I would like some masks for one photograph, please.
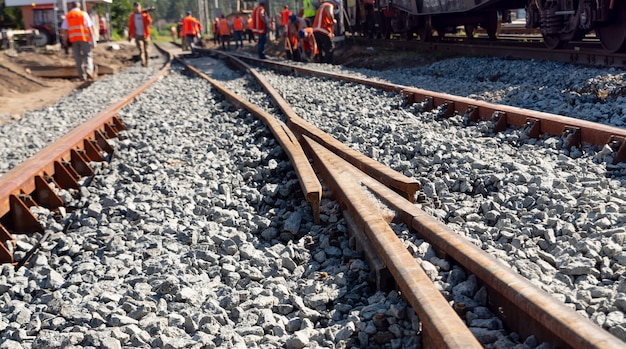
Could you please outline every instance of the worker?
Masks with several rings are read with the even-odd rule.
[[[281,12],[281,30],[280,28],[281,33],[279,34],[283,35],[287,31],[287,27],[289,23],[289,18],[292,14],[287,4],[285,4],[283,9]]]
[[[150,26],[152,23],[152,19],[150,15],[147,11],[142,11],[142,6],[138,1],[133,3],[134,10],[129,17],[128,25],[129,29],[128,38],[129,43],[133,37],[137,46],[142,64],[146,68],[149,64],[149,58],[148,49],[150,37]]]
[[[197,56],[196,45],[196,38],[200,36],[201,30],[201,25],[198,19],[192,16],[192,11],[186,11],[187,16],[183,18],[183,35],[187,38],[187,42],[190,48],[192,55]]]
[[[236,13],[232,23],[233,31],[233,35],[236,49],[238,49],[240,44],[243,49],[243,39],[244,25],[244,21],[242,17],[241,17],[239,13]]]
[[[252,30],[253,23],[252,22],[252,18],[251,16],[247,16],[247,18],[245,22],[245,32],[246,32],[249,43],[256,42],[253,31]]]
[[[307,22],[307,26],[312,26],[313,22],[313,20],[315,17],[317,11],[316,0],[304,0],[303,3],[303,13],[304,17]]]
[[[186,36],[183,33],[183,17],[181,16],[177,25],[177,30],[178,34],[181,39],[181,47],[182,51],[188,51],[189,49]]]
[[[287,31],[286,31],[284,47],[286,55],[286,58],[292,60],[296,61],[300,61],[299,35],[299,31],[296,25],[297,19],[298,18],[294,18],[293,24],[289,20],[287,27]],[[296,17],[296,14],[291,16]]]
[[[110,39],[108,39],[108,35],[107,24],[105,19],[104,16],[102,16],[98,15],[99,19],[99,31],[100,41],[102,41],[106,42]]]
[[[71,44],[77,71],[79,77],[82,81],[89,79],[94,80],[96,76],[94,68],[93,55],[92,48],[96,46],[95,32],[93,27],[93,23],[87,12],[81,10],[81,5],[80,1],[74,1],[72,10],[67,13],[62,23],[61,28],[63,32],[63,36],[64,42],[67,48]],[[85,64],[86,68],[84,70],[82,65]]]
[[[305,62],[309,62],[315,60],[319,53],[312,27],[307,27],[299,31],[299,35],[301,51],[301,60]]]
[[[219,45],[219,18],[217,17],[216,16],[212,24],[213,39],[215,46]]]
[[[252,16],[252,30],[254,34],[258,36],[258,55],[260,59],[265,59],[266,57],[264,52],[266,43],[269,26],[269,19],[265,8],[266,4],[266,0],[259,0],[259,5],[253,9]]]
[[[170,28],[171,38],[172,36],[172,42],[175,43],[177,42],[177,37],[178,35],[177,30],[177,26],[173,25]]]
[[[220,19],[218,26],[218,28],[220,36],[220,40],[222,45],[222,49],[226,51],[226,50],[230,51],[231,26],[227,19],[225,18],[224,14],[221,14]]]
[[[334,12],[339,6],[339,0],[325,0],[318,9],[313,22],[313,31],[316,42],[317,43],[320,55],[320,62],[325,63],[332,63],[334,47],[333,39],[334,35],[334,28],[337,21],[334,17]]]
[[[300,54],[301,48],[299,44],[299,31],[307,27],[307,24],[305,19],[294,14],[293,14],[288,17],[287,34],[285,40],[285,47],[286,55],[287,59],[292,59],[300,62]]]

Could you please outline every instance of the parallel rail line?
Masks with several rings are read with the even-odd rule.
[[[106,140],[115,137],[125,128],[123,122],[117,115],[118,111],[131,102],[169,70],[170,63],[167,63],[157,75],[122,100],[71,131],[65,136],[49,145],[25,161],[0,177],[0,263],[23,264],[23,261],[16,261],[12,252],[16,240],[11,233],[33,233],[42,231],[42,227],[38,220],[31,212],[29,207],[40,206],[53,210],[64,204],[53,188],[63,189],[78,188],[80,179],[84,177],[94,176],[94,172],[88,163],[103,161],[107,155],[112,157],[114,150]]]
[[[518,38],[517,44],[511,40],[490,40],[474,39],[470,40],[462,39],[462,42],[457,42],[461,38],[445,38],[439,41],[425,42],[413,40],[409,41],[401,39],[397,40],[373,40],[357,37],[347,39],[361,45],[372,46],[377,49],[386,49],[425,52],[438,52],[457,55],[484,57],[503,57],[517,59],[549,60],[585,66],[603,67],[626,68],[626,54],[604,52],[599,45],[588,41],[578,42],[571,42],[567,49],[548,49],[543,44],[536,42],[536,38],[531,37],[529,42],[520,42],[522,38]]]
[[[239,59],[271,67],[287,73],[306,74],[361,84],[388,91],[401,93],[405,99],[407,104],[418,103],[425,103],[428,110],[438,107],[444,108],[442,117],[449,117],[457,113],[463,114],[468,122],[487,121],[495,121],[494,131],[499,132],[511,127],[520,127],[526,129],[528,137],[539,138],[547,135],[566,138],[566,148],[574,146],[580,147],[584,143],[600,146],[609,145],[614,151],[614,163],[626,162],[626,129],[603,125],[570,117],[481,101],[463,97],[406,86],[322,71],[286,63],[266,60],[262,61],[252,57],[243,55],[234,55]]]

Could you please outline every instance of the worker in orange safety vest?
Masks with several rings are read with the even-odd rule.
[[[222,44],[222,49],[225,50],[230,50],[231,29],[230,24],[226,18],[225,19],[224,14],[221,14],[220,20],[218,24],[218,30],[220,35],[220,39]]]
[[[319,54],[319,52],[313,31],[313,27],[307,27],[299,31],[299,35],[301,50],[301,60],[305,62],[309,62],[315,59]]]
[[[252,18],[251,16],[247,16],[247,18],[245,22],[245,32],[247,36],[248,40],[249,43],[256,42],[253,31],[252,30],[253,23]]]
[[[93,55],[92,48],[96,46],[93,23],[87,12],[81,10],[81,3],[78,1],[74,1],[72,10],[67,13],[63,21],[61,26],[64,42],[67,48],[71,44],[74,58],[78,75],[81,80],[94,79],[96,74],[94,68]],[[87,65],[83,70],[83,64]]]
[[[289,23],[289,18],[292,14],[292,11],[290,11],[288,5],[286,4],[285,3],[284,8],[281,12],[281,34],[286,32],[288,23]]]
[[[130,14],[128,22],[129,27],[128,38],[129,43],[134,38],[137,47],[139,51],[142,64],[146,68],[149,64],[149,59],[148,48],[150,40],[150,26],[152,23],[152,19],[150,15],[147,11],[143,11],[140,3],[136,1],[133,5],[135,10]]]
[[[235,43],[236,48],[237,50],[241,44],[242,49],[243,47],[243,43],[244,23],[244,19],[238,14],[236,14],[234,19],[232,23],[233,35]]]
[[[187,41],[189,46],[191,50],[192,55],[197,55],[196,46],[196,42],[197,38],[201,36],[201,25],[198,19],[192,16],[192,11],[186,11],[187,16],[183,18],[183,35],[187,37]]]
[[[288,24],[284,42],[284,49],[286,54],[286,58],[292,60],[296,61],[300,61],[300,55],[298,31],[296,25]]]
[[[337,21],[334,17],[334,10],[338,8],[339,4],[338,0],[324,0],[324,1],[317,10],[312,26],[315,39],[317,43],[320,54],[319,57],[321,63],[332,63],[333,57],[334,45],[333,41],[334,35],[334,27]]]
[[[260,59],[265,59],[266,57],[264,52],[267,39],[267,35],[269,27],[269,18],[266,12],[265,5],[266,7],[266,0],[259,0],[259,5],[253,9],[252,16],[252,30],[254,34],[258,36],[258,55]]]

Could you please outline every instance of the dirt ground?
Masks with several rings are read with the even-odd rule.
[[[74,90],[83,86],[83,82],[77,78],[69,79],[43,78],[32,75],[30,67],[53,65],[52,66],[74,66],[74,61],[70,51],[68,55],[62,50],[52,47],[47,49],[39,48],[31,50],[18,50],[12,49],[0,51],[0,124],[11,118],[17,119],[27,111],[34,110],[54,103]],[[107,66],[117,71],[121,70],[133,64],[137,50],[135,46],[126,42],[117,42],[115,43],[99,43],[94,50],[94,63]]]
[[[38,109],[54,103],[74,90],[85,85],[78,79],[61,79],[43,78],[32,75],[29,67],[50,65],[63,66],[75,66],[72,56],[59,49],[39,49],[33,50],[8,50],[0,51],[0,124],[4,123],[11,119],[18,119],[27,111]],[[335,63],[355,67],[379,70],[418,65],[429,63],[433,59],[413,54],[392,52],[364,47],[352,46],[338,48],[335,55]],[[137,58],[137,50],[134,44],[126,42],[117,42],[113,43],[99,43],[94,52],[94,58],[95,64],[105,65],[119,71],[133,64]],[[283,42],[268,42],[266,53],[271,56],[284,57]],[[210,40],[206,40],[205,48],[214,48]],[[246,44],[246,51],[256,52],[254,48]]]

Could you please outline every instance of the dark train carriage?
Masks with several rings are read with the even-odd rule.
[[[476,27],[481,26],[491,38],[496,38],[499,23],[509,21],[511,10],[526,9],[526,27],[531,28],[539,28],[547,46],[551,48],[561,48],[570,41],[582,39],[586,35],[594,30],[606,51],[617,52],[626,50],[626,0],[376,0],[376,28],[387,37],[390,33],[405,34],[409,38],[417,36],[422,40],[430,40],[434,32],[440,37],[462,25],[468,36],[472,35]],[[356,2],[348,1],[346,11],[352,25],[357,30],[361,28],[363,0],[357,0]],[[353,3],[355,8],[349,8]],[[350,16],[356,14],[356,19]]]

